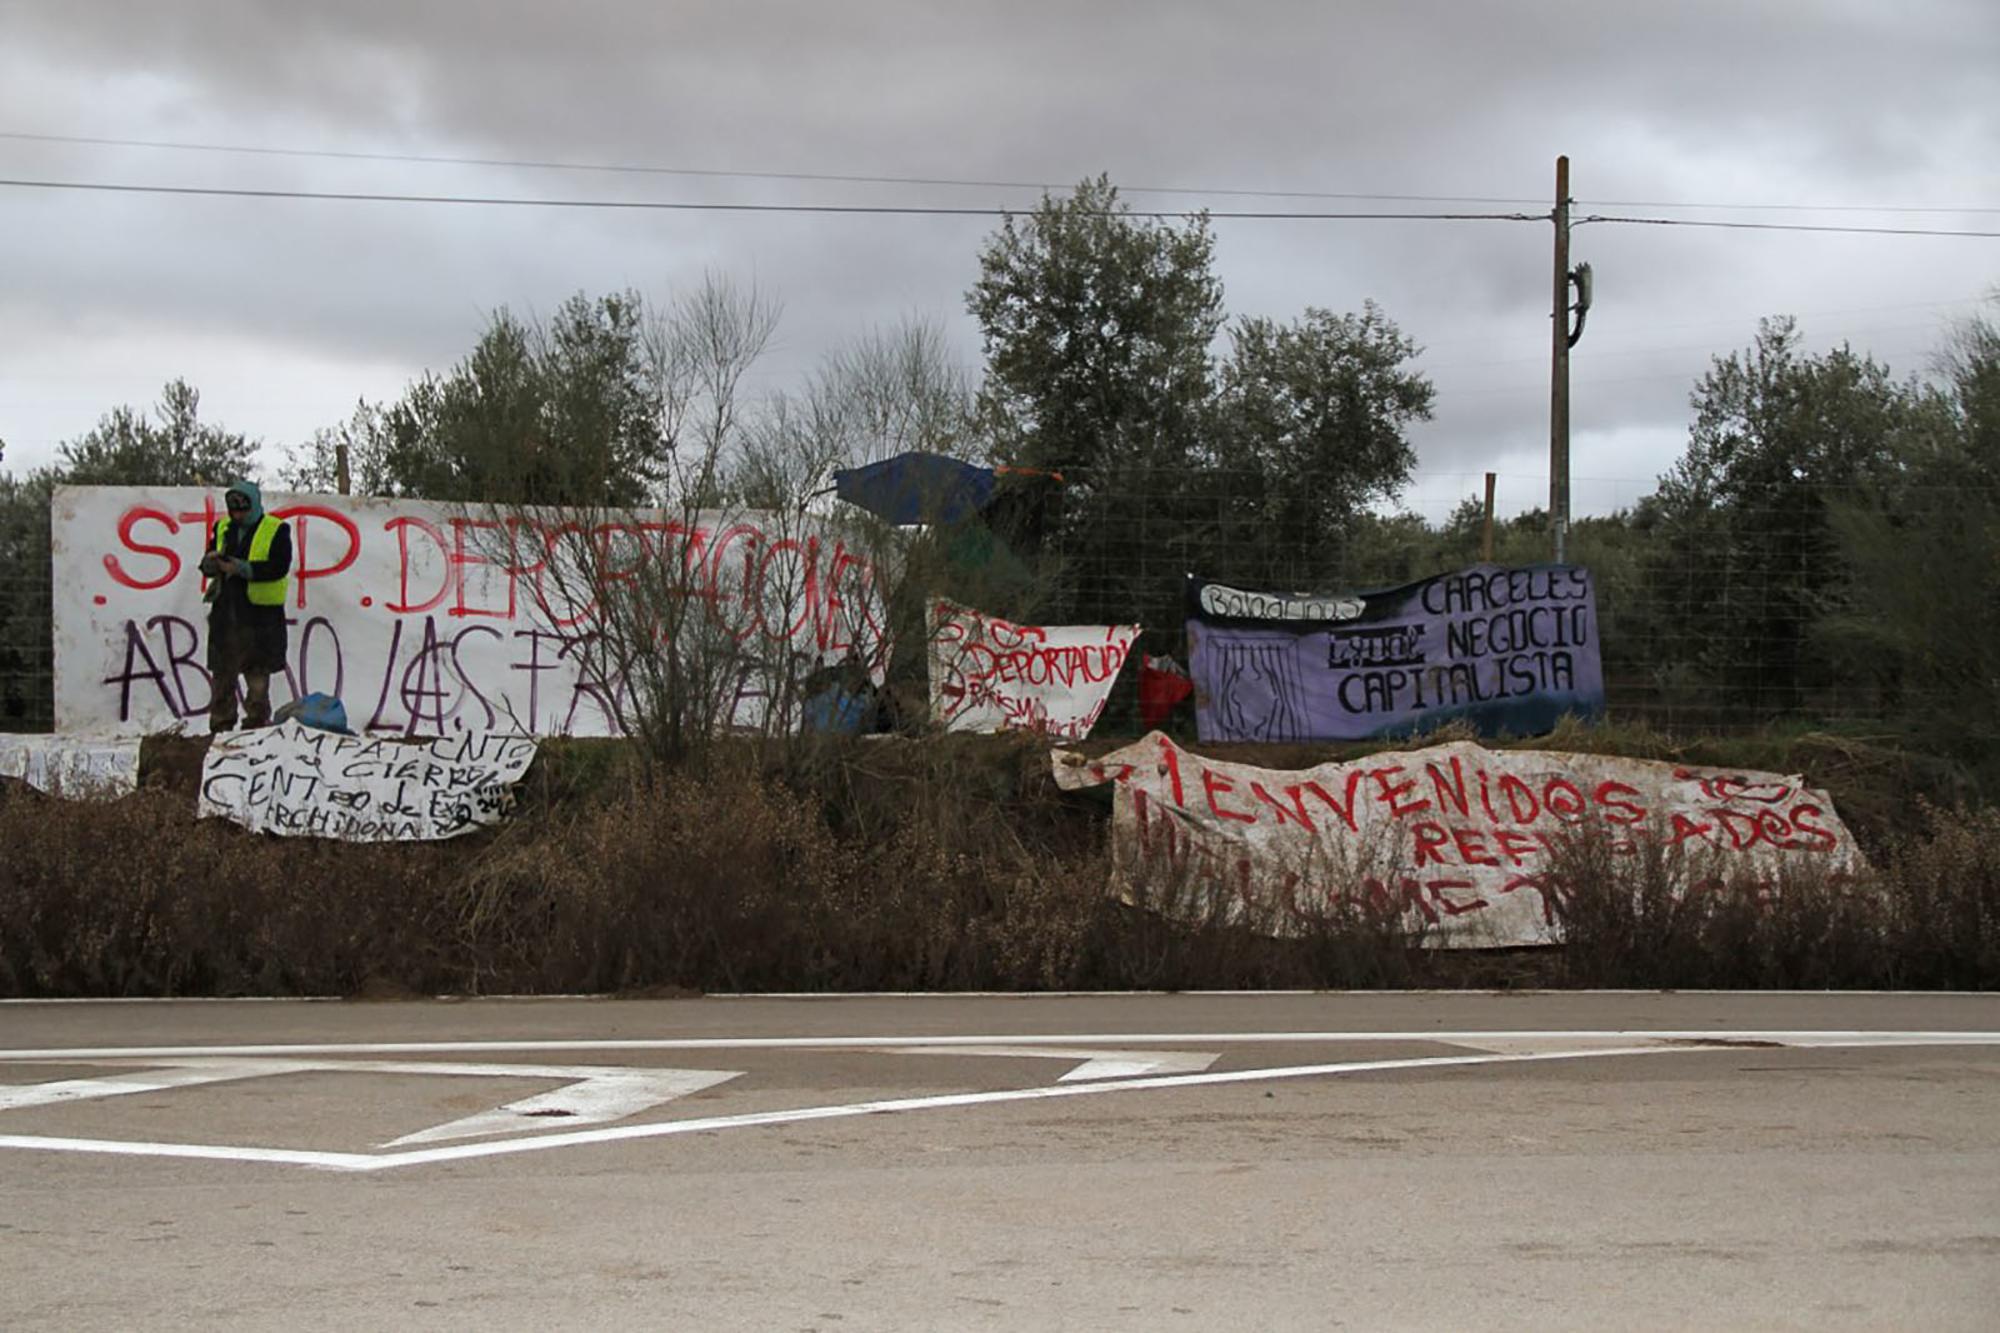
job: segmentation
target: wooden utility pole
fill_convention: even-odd
[[[1550,512],[1554,557],[1556,563],[1564,563],[1570,512],[1569,415],[1569,242],[1570,224],[1569,161],[1566,155],[1556,158],[1555,202],[1551,216],[1554,227],[1554,254],[1551,315],[1552,363],[1550,426]]]
[[[1490,564],[1494,557],[1494,518],[1496,474],[1489,471],[1484,475],[1484,513],[1481,561]]]
[[[344,496],[350,494],[350,471],[348,447],[344,441],[336,442],[336,484],[338,493]]]

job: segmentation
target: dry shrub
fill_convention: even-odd
[[[1041,746],[973,746],[944,742],[847,741],[772,763],[757,755],[654,778],[594,751],[531,778],[521,815],[500,831],[432,845],[362,845],[250,835],[227,822],[194,820],[190,793],[153,788],[114,802],[57,802],[0,782],[0,993],[9,996],[613,992],[657,988],[759,990],[1357,987],[1382,985],[1555,983],[1633,986],[2000,986],[2000,810],[1925,810],[1923,824],[1892,844],[1861,883],[1791,873],[1765,885],[1730,880],[1708,862],[1655,846],[1617,857],[1604,839],[1578,839],[1560,853],[1555,906],[1570,944],[1535,957],[1425,950],[1390,905],[1341,889],[1280,923],[1187,884],[1147,883],[1132,906],[1111,898],[1104,797],[1057,793]]]
[[[1893,839],[1870,871],[1852,877],[1794,862],[1764,880],[1733,871],[1711,852],[1664,846],[1664,838],[1640,839],[1632,854],[1618,855],[1611,836],[1600,832],[1572,838],[1557,852],[1555,904],[1565,937],[1565,967],[1571,981],[1591,985],[1755,988],[1992,987],[2000,983],[2000,810],[1941,810],[1926,806],[1922,827]]]
[[[443,859],[438,849],[263,840],[216,821],[196,821],[186,796],[150,789],[117,801],[59,801],[17,788],[0,795],[0,993],[12,995],[168,995],[350,993],[376,978],[394,976],[413,986],[435,986],[442,975],[433,964],[436,898],[428,888]]]
[[[1919,828],[1893,841],[1880,876],[1888,904],[1893,947],[1886,962],[1886,983],[1899,987],[1979,989],[2000,989],[2000,807],[1954,807],[1922,806]]]

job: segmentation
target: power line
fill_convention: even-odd
[[[351,192],[113,183],[0,178],[0,187],[227,198],[619,210],[855,215],[1007,217],[1014,211],[1005,208],[894,205],[774,204]],[[1744,222],[1603,215],[1588,215],[1571,224],[1602,223],[1770,231],[1909,236],[2000,238],[2000,231]],[[1220,211],[1196,210],[1215,220],[1278,220],[1487,221],[1548,222],[1547,213]],[[1185,218],[1195,214],[1187,210],[1127,210],[1127,216],[1152,219]]]
[[[622,163],[603,163],[277,147],[63,135],[0,131],[1,140],[339,160],[673,176],[712,179],[774,180],[799,182],[1068,191],[1074,184],[1000,179],[705,169]],[[1197,187],[1119,186],[1121,194],[1188,194],[1256,198],[1331,199],[1357,201],[1533,205],[1539,201],[1530,198],[1459,195],[1405,194]]]
[[[628,163],[382,152],[1,131],[0,140],[86,146],[352,161],[670,176],[709,179],[766,180],[823,183],[1068,191],[1073,184],[1039,181],[924,176],[711,169]],[[1118,186],[1121,193],[1394,202],[1533,205],[1543,201],[1534,198],[1464,194],[1434,194],[1258,189],[1204,186]],[[2000,214],[2000,207],[1763,203],[1607,199],[1590,201],[1598,207],[1692,209],[1759,212],[1948,213]]]
[[[1956,230],[1901,227],[1874,227],[1793,223],[1770,223],[1701,219],[1677,219],[1627,216],[1589,215],[1574,221],[1573,226],[1595,223],[1627,224],[1745,230],[1850,234],[1981,238],[2000,238],[2000,231]]]
[[[1705,209],[1735,211],[1866,213],[1903,213],[1922,214],[1945,213],[2000,214],[2000,207],[1986,206],[1830,205],[1740,203],[1726,202],[1677,202],[1673,201],[1604,199],[1584,201],[1601,207],[1634,208]]]
[[[380,193],[133,184],[0,178],[0,187],[229,198],[621,210],[920,216],[1007,217],[1013,211],[997,207],[736,203]],[[1548,221],[1545,214],[1377,212],[1207,211],[1210,219],[1255,220]],[[1193,217],[1189,210],[1127,210],[1125,216],[1154,219]]]

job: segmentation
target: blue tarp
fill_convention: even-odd
[[[909,452],[873,464],[833,472],[836,496],[897,525],[955,523],[975,515],[991,501],[995,483],[995,471],[937,454]]]

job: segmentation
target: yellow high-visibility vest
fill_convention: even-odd
[[[288,588],[288,574],[272,579],[247,582],[246,589],[249,603],[259,606],[283,606]],[[268,560],[273,541],[283,522],[267,513],[261,518],[249,544],[248,559],[255,563]],[[214,548],[217,553],[224,552],[230,520],[226,515],[217,523]]]

